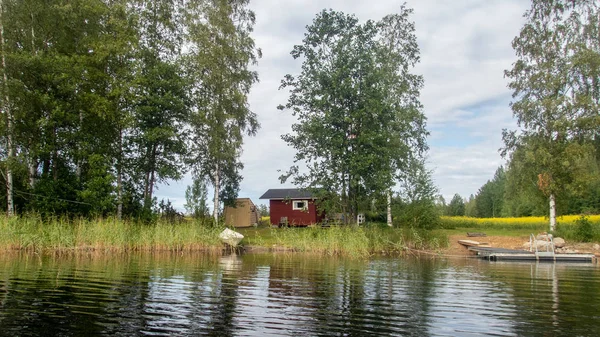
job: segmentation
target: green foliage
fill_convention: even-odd
[[[1,164],[12,173],[15,188],[14,197],[18,211],[29,210],[46,215],[57,214],[82,215],[91,217],[115,214],[153,224],[158,215],[153,193],[157,183],[180,178],[188,169],[205,178],[221,175],[222,192],[227,200],[233,200],[239,188],[241,165],[239,158],[244,133],[253,134],[259,129],[256,117],[249,109],[247,96],[253,83],[258,80],[256,72],[249,69],[260,55],[250,34],[255,20],[254,13],[247,9],[248,1],[102,0],[2,0],[3,55],[7,63],[1,69],[8,79],[3,82],[1,131],[3,139],[12,138],[14,155],[8,160],[7,141],[0,142]]]
[[[506,177],[503,166],[497,169],[493,181],[489,181],[480,188],[475,198],[475,206],[477,217],[496,217],[501,215],[505,193],[505,185]]]
[[[590,172],[582,168],[598,159],[590,160],[597,153],[598,123],[597,113],[600,100],[599,79],[600,46],[598,42],[598,28],[600,9],[594,1],[555,1],[533,0],[531,7],[525,14],[526,22],[519,35],[514,39],[513,44],[518,59],[505,74],[510,80],[509,86],[513,91],[513,100],[511,107],[519,125],[519,131],[504,131],[505,155],[510,154],[510,170],[516,170],[511,177],[523,181],[514,186],[523,186],[526,191],[530,191],[537,185],[538,193],[547,197],[556,197],[559,204],[564,204],[569,195],[579,194],[590,181]]]
[[[207,203],[207,191],[206,186],[203,180],[199,179],[194,179],[192,185],[187,187],[185,194],[186,199],[186,203],[184,206],[187,212],[195,218],[198,219],[202,219],[209,216],[209,211]]]
[[[318,14],[310,25],[301,44],[294,46],[291,54],[294,58],[303,60],[301,73],[296,76],[287,74],[282,81],[281,89],[289,89],[290,93],[287,103],[277,108],[289,111],[299,120],[292,127],[292,132],[281,137],[296,150],[295,163],[281,178],[282,182],[290,179],[295,184],[322,194],[328,202],[320,206],[328,212],[350,214],[349,218],[354,218],[359,209],[371,204],[373,199],[383,199],[403,172],[407,172],[412,161],[419,160],[427,149],[425,119],[418,97],[424,80],[409,71],[420,59],[414,24],[409,18],[412,11],[402,6],[398,14],[389,15],[377,22],[370,20],[362,23],[354,16],[327,9]]]
[[[269,209],[266,205],[262,204],[258,205],[258,211],[260,216],[262,217],[266,217],[270,215]]]
[[[173,206],[169,199],[165,202],[163,198],[158,205],[158,211],[160,215],[160,219],[170,224],[178,224],[183,222],[184,218],[183,214],[179,213]]]
[[[471,194],[465,205],[465,216],[470,217],[476,217],[477,213],[476,202],[475,196],[472,194]]]
[[[249,0],[214,0],[210,4],[200,1],[190,1],[184,19],[187,26],[191,50],[184,60],[189,65],[190,75],[193,83],[194,105],[198,108],[189,118],[191,130],[191,154],[189,162],[196,176],[211,183],[215,190],[214,216],[216,220],[221,199],[227,204],[233,203],[238,192],[241,179],[240,171],[243,167],[240,158],[244,134],[255,135],[260,126],[255,113],[251,111],[248,102],[248,95],[253,84],[258,81],[258,73],[250,69],[261,56],[261,51],[255,47],[254,39],[250,36],[255,22],[255,15],[248,7]]]
[[[392,206],[393,221],[396,226],[400,226],[408,228],[433,229],[439,224],[439,215],[435,200],[435,196],[438,192],[432,181],[431,172],[426,170],[423,162],[413,162],[410,168],[410,172],[405,172],[400,181],[401,190]]]
[[[82,187],[78,194],[78,199],[89,206],[84,213],[90,213],[96,216],[106,216],[109,212],[113,210],[115,203],[114,184],[114,176],[111,171],[110,164],[105,157],[98,154],[94,154],[88,159],[89,169],[86,170],[87,175],[83,180]]]
[[[463,199],[459,194],[455,194],[447,207],[447,210],[446,215],[453,216],[464,216],[465,214],[465,204]]]
[[[587,217],[582,216],[575,222],[576,228],[576,237],[579,241],[584,242],[591,242],[594,237],[594,229],[591,223]]]

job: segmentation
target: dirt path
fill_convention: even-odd
[[[511,237],[513,236],[497,236],[475,237],[469,237],[466,235],[453,235],[449,236],[449,247],[443,252],[447,255],[460,256],[468,256],[473,254],[464,246],[458,243],[458,240],[471,240],[483,243],[487,243],[492,247],[514,249],[524,249],[523,244],[529,241],[529,236],[518,237],[520,236]],[[567,246],[580,253],[587,253],[596,254],[596,256],[600,256],[600,250],[594,248],[594,243],[582,243],[570,244],[567,241]]]
[[[471,240],[483,243],[488,243],[492,247],[515,249],[523,249],[523,243],[530,239],[526,236],[522,237],[500,236],[472,237],[468,237],[465,233],[465,235],[453,235],[449,236],[449,246],[445,252],[447,255],[462,255],[467,256],[472,254],[466,247],[458,243],[458,240]]]

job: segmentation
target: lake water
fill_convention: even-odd
[[[0,335],[11,336],[163,335],[262,336],[269,335],[344,336],[478,336],[482,335],[533,336],[600,336],[600,268],[596,265],[568,264],[496,263],[469,259],[377,258],[365,261],[302,255],[272,255],[216,256],[197,254],[82,255],[62,257],[3,253],[0,257]]]

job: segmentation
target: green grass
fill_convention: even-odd
[[[389,228],[385,225],[373,224],[368,224],[360,227],[352,226],[335,226],[323,228],[319,227],[297,228],[260,228],[238,229],[245,237],[242,243],[249,246],[257,246],[275,249],[282,249],[299,252],[305,252],[326,255],[338,255],[356,257],[365,257],[377,254],[397,254],[413,250],[433,250],[447,247],[448,241],[445,233],[402,228]]]
[[[160,250],[177,251],[187,251],[211,249],[222,246],[217,236],[223,228],[213,228],[199,225],[193,222],[186,222],[174,225],[160,221],[153,225],[148,225],[126,221],[119,221],[113,218],[89,220],[83,219],[73,220],[59,219],[55,218],[43,220],[38,216],[32,215],[27,215],[11,218],[0,216],[0,248],[9,249],[38,251],[47,250],[97,250],[120,251],[156,251]]]
[[[85,219],[70,220],[57,218],[43,219],[35,215],[26,215],[12,218],[0,215],[0,249],[7,250],[42,251],[96,251],[119,252],[150,251],[197,251],[208,250],[219,251],[224,247],[217,235],[224,229],[209,227],[193,221],[185,221],[179,224],[171,224],[164,222],[148,225],[127,221],[119,221],[113,218],[89,220]],[[368,224],[360,227],[352,226],[344,226],[297,228],[285,228],[279,229],[267,227],[236,229],[246,237],[240,243],[244,246],[257,246],[276,251],[284,250],[298,252],[356,257],[366,257],[377,254],[399,254],[416,250],[434,250],[443,248],[448,245],[447,235],[440,231],[427,231],[408,228],[392,228],[379,224]]]

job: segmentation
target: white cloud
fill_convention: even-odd
[[[503,73],[515,60],[510,41],[518,34],[523,22],[522,15],[529,5],[527,0],[459,0],[453,1],[413,0],[406,5],[415,9],[414,17],[421,54],[421,62],[414,71],[425,76],[425,85],[421,97],[432,133],[431,137],[430,164],[440,191],[446,197],[459,193],[464,196],[475,193],[480,186],[492,177],[497,167],[503,163],[497,150],[501,147],[501,129],[515,126],[509,107],[510,95]],[[256,13],[255,39],[258,47],[262,48],[264,56],[257,67],[261,82],[254,87],[250,96],[251,109],[257,114],[262,127],[256,137],[246,139],[242,160],[245,166],[240,196],[250,197],[259,203],[258,197],[267,189],[280,187],[278,170],[287,170],[293,163],[294,151],[281,140],[280,135],[290,131],[294,118],[290,113],[277,110],[276,106],[286,102],[287,92],[278,89],[282,78],[287,73],[298,73],[301,63],[289,56],[294,44],[300,43],[307,25],[311,23],[316,13],[327,8],[355,14],[361,20],[378,19],[397,10],[401,2],[396,1],[330,0],[317,1],[295,0],[253,0],[250,6]],[[183,210],[185,186],[192,180],[188,179],[162,188],[157,192],[157,196],[169,196],[176,206]]]

